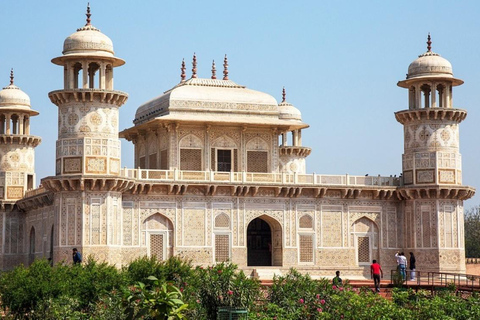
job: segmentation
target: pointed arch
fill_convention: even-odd
[[[247,248],[247,264],[250,266],[260,265],[279,266],[283,266],[283,242],[282,225],[278,220],[271,216],[263,214],[252,218],[248,221],[246,230]],[[264,259],[271,259],[269,261]]]
[[[29,257],[29,264],[32,264],[35,258],[35,252],[36,248],[35,247],[36,239],[35,232],[35,228],[32,226],[30,230],[30,234]]]
[[[308,214],[304,214],[304,215],[300,217],[299,222],[299,227],[303,229],[313,229],[313,218],[312,216]]]
[[[253,172],[264,173],[269,172],[269,144],[263,139],[259,137],[254,137],[248,141],[246,145],[247,161],[247,172]]]
[[[50,245],[49,260],[51,265],[53,265],[53,261],[54,255],[53,257],[54,241],[54,227],[53,223],[51,227],[50,240]]]
[[[203,143],[201,139],[195,135],[193,134],[189,134],[180,139],[179,146],[185,148],[203,148]]]
[[[269,149],[269,144],[263,139],[259,137],[254,137],[247,142],[246,147],[247,150],[268,151]]]
[[[156,256],[158,260],[165,260],[173,255],[174,241],[174,234],[173,223],[168,217],[158,212],[147,217],[143,222],[143,227],[146,232],[147,242],[147,251],[149,256]]]
[[[219,213],[215,218],[215,225],[214,223],[215,228],[229,229],[230,227],[230,218],[227,214],[223,213]]]
[[[366,215],[362,215],[352,222],[351,227],[352,226],[351,230],[352,238],[356,253],[358,265],[369,265],[373,259],[380,261],[379,252],[379,229],[376,222]]]
[[[238,148],[237,145],[233,139],[226,135],[223,135],[214,140],[211,146],[215,148],[229,148],[234,149]]]
[[[193,134],[188,134],[179,141],[180,155],[180,170],[197,171],[203,171],[203,148],[204,144],[202,140],[197,136]]]

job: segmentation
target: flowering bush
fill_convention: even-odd
[[[258,298],[260,293],[258,280],[247,278],[243,272],[238,270],[236,265],[229,263],[221,263],[205,269],[201,268],[196,268],[198,283],[196,289],[196,295],[198,304],[203,310],[203,316],[206,316],[206,319],[216,319],[217,313],[219,307],[235,307],[248,309],[252,308],[254,303]]]
[[[406,290],[402,288],[394,288],[391,300],[382,298],[369,288],[354,289],[347,283],[342,287],[333,286],[328,279],[314,280],[292,268],[288,274],[275,278],[270,289],[260,288],[259,281],[250,279],[233,264],[224,263],[206,268],[193,268],[189,262],[175,258],[162,262],[149,258],[143,258],[135,261],[120,271],[113,266],[88,259],[83,265],[72,265],[59,264],[51,267],[48,261],[38,259],[29,267],[20,266],[11,271],[0,274],[0,293],[4,319],[73,319],[118,320],[138,318],[151,319],[186,319],[207,320],[216,319],[218,308],[223,307],[239,307],[249,310],[249,319],[267,320],[353,319],[357,320],[378,319],[480,319],[480,297],[476,293],[465,299],[459,296],[456,288],[452,285],[435,292]]]

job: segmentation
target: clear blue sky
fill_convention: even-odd
[[[460,135],[464,184],[480,188],[479,150],[480,119],[479,106],[480,76],[479,31],[480,2],[474,1],[175,1],[156,1],[91,0],[92,23],[113,40],[116,55],[126,60],[126,65],[115,70],[115,89],[127,92],[130,100],[120,109],[120,129],[131,126],[137,106],[179,83],[181,58],[187,61],[187,75],[191,74],[191,55],[197,52],[199,77],[209,77],[212,59],[216,60],[218,70],[225,53],[229,56],[230,79],[249,88],[269,93],[280,101],[282,86],[286,87],[288,101],[301,110],[304,121],[312,126],[303,132],[303,144],[314,150],[307,160],[307,171],[327,174],[376,175],[400,174],[403,148],[403,129],[394,117],[394,112],[407,109],[407,91],[396,86],[397,81],[404,79],[409,63],[426,50],[426,35],[431,32],[434,50],[452,63],[455,76],[465,80],[465,85],[454,89],[454,106],[468,110],[468,117],[460,126]],[[32,120],[32,133],[43,138],[42,144],[36,149],[36,166],[37,178],[54,175],[55,143],[57,136],[57,107],[49,102],[47,92],[63,88],[63,69],[50,63],[51,58],[61,55],[63,39],[85,24],[86,1],[0,0],[0,86],[8,85],[10,67],[15,68],[15,83],[30,96],[33,108],[41,113]],[[131,143],[122,141],[122,166],[133,167],[133,148]],[[466,202],[467,208],[480,203],[480,195]]]

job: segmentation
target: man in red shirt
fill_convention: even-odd
[[[380,265],[381,264],[378,264],[376,260],[373,260],[373,262],[371,265],[371,278],[375,279],[374,280],[375,288],[376,292],[380,292],[380,288],[379,290],[380,284],[380,279],[383,278],[383,271]]]

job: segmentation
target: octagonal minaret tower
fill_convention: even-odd
[[[52,59],[52,62],[64,68],[64,89],[50,92],[49,96],[52,102],[58,106],[58,137],[56,149],[56,175],[118,175],[120,170],[120,142],[118,136],[119,107],[124,104],[128,97],[126,93],[114,90],[113,81],[113,69],[124,64],[123,60],[114,56],[113,45],[112,41],[91,24],[90,15],[90,7],[87,8],[87,24],[68,37],[64,40],[63,56]]]
[[[35,147],[39,145],[41,141],[40,137],[30,135],[30,117],[38,115],[37,111],[31,109],[29,96],[14,84],[13,69],[10,76],[10,84],[0,91],[0,199],[3,206],[7,204],[12,204],[17,200],[22,198],[26,191],[35,187],[35,169],[34,165],[35,157]]]
[[[461,156],[459,150],[459,125],[465,118],[467,114],[466,110],[453,108],[453,87],[463,84],[463,81],[454,77],[451,63],[431,50],[431,40],[429,34],[427,44],[427,51],[410,64],[406,79],[398,82],[398,86],[409,90],[408,102],[409,108],[395,113],[396,120],[404,125],[404,151],[402,165],[404,186],[398,190],[405,203],[404,238],[404,251],[414,251],[422,258],[417,268],[444,271],[465,272],[465,260],[463,226],[463,201],[474,195],[474,188],[462,185],[462,175]]]

